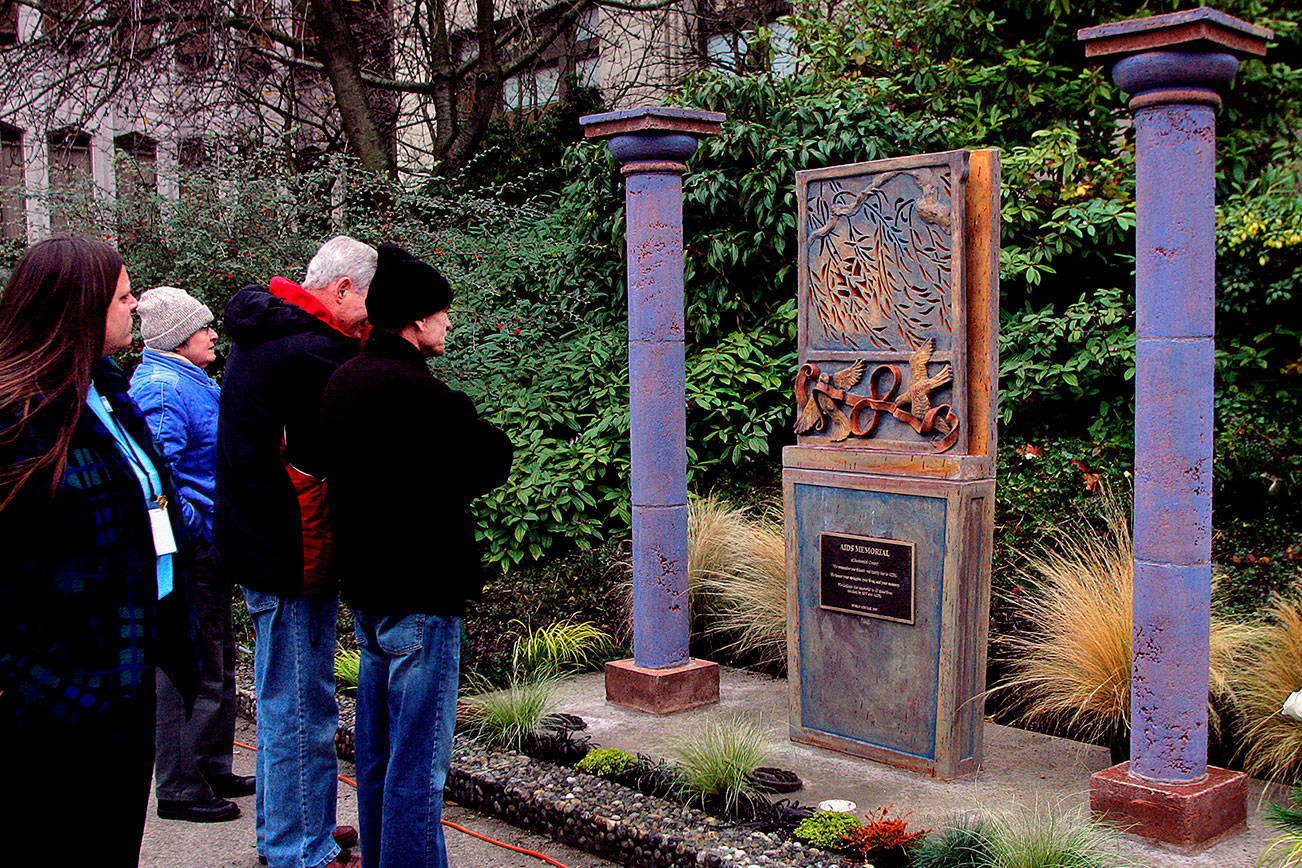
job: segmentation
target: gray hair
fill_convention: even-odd
[[[317,291],[325,289],[340,278],[349,277],[361,293],[367,291],[376,271],[378,255],[376,248],[348,236],[339,235],[324,243],[309,262],[302,285],[305,290]]]

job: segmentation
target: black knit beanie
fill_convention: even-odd
[[[378,246],[377,267],[366,297],[366,305],[369,321],[374,327],[390,330],[399,330],[416,321],[449,307],[453,298],[453,292],[450,284],[437,269],[395,245],[383,243]]]

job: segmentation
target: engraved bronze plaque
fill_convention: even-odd
[[[965,241],[968,151],[951,151],[797,172],[799,329],[798,432],[801,445],[829,445],[843,442],[854,447],[914,452],[966,451],[965,421],[968,388]]]
[[[820,607],[828,610],[909,624],[915,623],[914,604],[914,543],[840,534],[822,533],[820,537]]]

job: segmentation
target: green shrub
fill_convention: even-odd
[[[823,848],[838,848],[848,843],[849,836],[853,831],[862,827],[861,821],[851,815],[837,812],[821,811],[800,821],[792,832],[793,836],[804,843]]]
[[[634,770],[639,765],[636,757],[622,750],[611,748],[592,748],[575,766],[575,770],[599,777],[612,778]]]

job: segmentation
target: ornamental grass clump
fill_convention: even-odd
[[[1302,778],[1302,721],[1279,713],[1291,694],[1302,689],[1302,601],[1277,597],[1269,610],[1267,623],[1259,627],[1255,640],[1238,657],[1231,677],[1243,722],[1244,768],[1249,774],[1291,784]]]
[[[1302,811],[1296,807],[1302,802],[1302,789],[1295,789],[1293,793],[1293,808],[1271,803],[1263,810],[1267,820],[1277,831],[1277,835],[1259,859],[1258,865],[1262,868],[1297,868],[1302,865]]]
[[[692,498],[689,504],[689,582],[696,628],[724,654],[731,653],[761,665],[780,667],[786,658],[787,583],[785,561],[785,539],[780,517],[767,513],[756,515],[713,495]]]
[[[458,710],[458,724],[471,738],[489,745],[519,751],[530,738],[543,729],[543,720],[555,707],[554,682],[545,680],[514,681],[505,688],[461,699]]]
[[[965,815],[952,820],[944,826],[926,835],[911,852],[912,868],[989,868],[996,865],[995,846],[992,839],[993,827],[989,819],[980,815]]]
[[[1129,725],[1134,553],[1127,502],[1107,488],[1100,501],[1103,523],[1101,530],[1080,519],[1056,529],[1037,554],[1028,556],[1025,580],[1031,590],[1008,601],[1028,631],[1008,638],[1010,676],[994,690],[1013,690],[1024,699],[1022,721],[1065,726],[1084,739],[1101,741]],[[1233,695],[1227,673],[1232,661],[1253,634],[1245,625],[1213,619],[1211,626],[1211,663],[1209,671],[1211,694],[1231,703]],[[1212,706],[1211,726],[1220,723]]]
[[[993,817],[991,838],[994,858],[990,868],[1128,868],[1129,864],[1119,856],[1116,837],[1104,827],[1073,812],[1038,806],[1032,809]]]
[[[577,621],[567,618],[553,624],[531,631],[520,620],[511,620],[510,625],[517,625],[527,632],[516,639],[513,650],[512,665],[517,679],[524,680],[554,677],[597,668],[616,653],[618,645],[608,632],[587,621]]]
[[[863,826],[859,820],[850,814],[828,811],[820,811],[800,821],[792,832],[793,837],[804,843],[825,849],[839,849],[847,844],[851,835]]]
[[[702,805],[717,804],[729,815],[736,815],[743,807],[762,797],[750,777],[768,758],[767,736],[760,726],[742,717],[710,722],[695,732],[684,735],[670,745],[670,751],[677,762],[677,770],[684,785],[695,794]]]
[[[337,686],[339,690],[352,691],[356,689],[359,681],[361,651],[348,649],[338,644],[334,660],[334,672]]]

